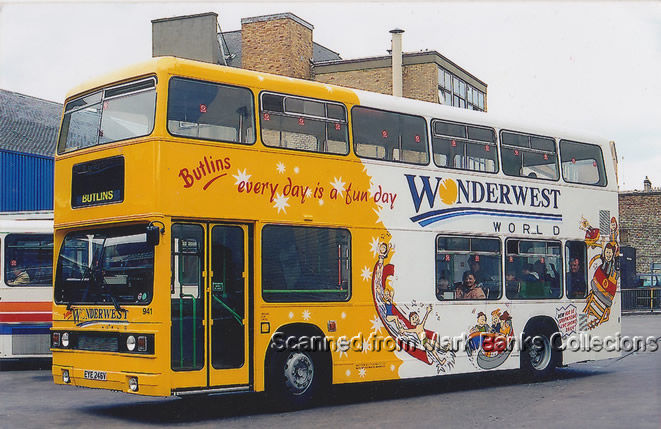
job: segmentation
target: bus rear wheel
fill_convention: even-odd
[[[271,354],[270,368],[267,387],[267,391],[270,397],[280,404],[299,408],[311,405],[319,396],[324,384],[323,368],[320,362],[312,353],[295,350],[287,350],[279,352],[275,352]]]
[[[527,374],[537,378],[546,378],[552,375],[559,362],[559,352],[552,346],[550,338],[553,336],[543,332],[537,331],[531,338],[530,342],[521,353],[521,367]]]

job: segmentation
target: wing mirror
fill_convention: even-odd
[[[155,225],[156,221],[152,221],[146,228],[146,241],[148,245],[153,247],[157,246],[160,242],[160,234],[165,234],[165,229],[163,224],[161,222],[162,227]]]

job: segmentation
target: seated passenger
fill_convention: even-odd
[[[456,293],[456,299],[486,299],[486,296],[482,288],[477,285],[474,274],[468,271],[463,274],[463,281],[461,286],[457,288]]]

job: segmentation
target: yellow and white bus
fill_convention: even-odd
[[[53,211],[34,211],[32,212],[0,212],[0,364],[9,360],[24,359],[41,359],[50,357],[50,336],[52,301],[53,231]]]
[[[54,382],[156,396],[269,390],[296,403],[305,403],[331,384],[399,379],[518,368],[545,375],[558,365],[617,356],[618,351],[554,347],[588,336],[609,336],[620,331],[618,276],[617,179],[613,144],[605,140],[500,121],[482,113],[267,74],[166,57],[151,60],[74,89],[66,100],[55,163],[55,268],[52,340]]]

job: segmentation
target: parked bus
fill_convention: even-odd
[[[0,213],[0,362],[12,359],[27,358],[50,358],[50,336],[52,301],[53,227],[53,212],[24,212]]]
[[[156,396],[267,391],[300,404],[309,401],[330,385],[520,368],[544,375],[558,365],[617,356],[618,352],[564,351],[550,344],[585,334],[604,336],[619,333],[617,191],[614,145],[606,140],[500,121],[482,113],[261,73],[166,57],[126,69],[74,89],[66,99],[55,164],[55,246],[57,250],[52,330],[53,376],[56,383]],[[534,347],[515,347],[534,336]],[[90,245],[92,261],[81,258]]]

